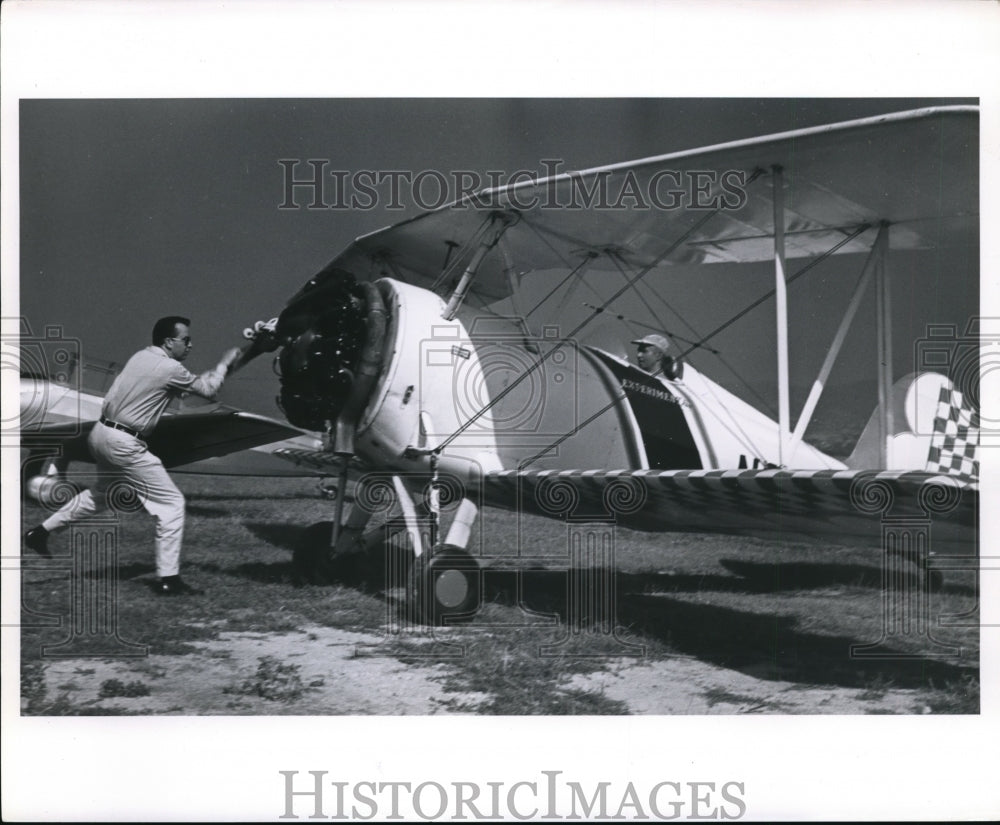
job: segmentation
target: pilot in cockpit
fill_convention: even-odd
[[[665,336],[657,334],[649,334],[640,339],[636,339],[629,342],[637,346],[637,362],[639,367],[653,376],[672,381],[680,379],[683,373],[683,363],[669,354],[670,343]]]

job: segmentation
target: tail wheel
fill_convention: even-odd
[[[478,611],[481,604],[481,583],[480,568],[476,559],[463,549],[450,545],[439,545],[431,553],[423,554],[415,560],[410,574],[409,597],[417,622],[433,625],[453,624],[471,619]]]

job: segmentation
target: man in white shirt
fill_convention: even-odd
[[[40,555],[49,556],[47,541],[49,533],[108,508],[107,493],[111,484],[124,479],[135,489],[145,508],[156,520],[156,561],[158,577],[157,593],[172,595],[196,592],[180,579],[179,570],[185,513],[184,497],[168,475],[160,459],[149,451],[145,440],[153,430],[171,400],[190,392],[211,399],[221,387],[229,370],[242,354],[238,348],[229,349],[214,368],[196,376],[181,365],[191,351],[190,320],[179,316],[170,316],[157,321],[152,332],[152,344],[131,357],[113,383],[104,400],[101,417],[90,433],[88,445],[96,463],[98,480],[93,491],[83,490],[57,512],[25,534],[25,544]]]

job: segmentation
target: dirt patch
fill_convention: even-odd
[[[444,665],[404,665],[394,658],[364,653],[384,640],[379,636],[316,626],[291,633],[220,633],[218,640],[194,644],[198,652],[180,656],[152,655],[146,658],[102,660],[50,660],[43,665],[47,697],[72,712],[103,713],[205,715],[402,715],[455,714],[440,705],[441,687],[435,679],[441,677]],[[146,685],[149,695],[107,696],[109,683]],[[478,697],[469,694],[465,699],[472,704]]]
[[[159,715],[472,715],[476,705],[489,699],[486,694],[444,692],[442,684],[449,664],[405,664],[378,651],[385,638],[375,635],[316,626],[289,633],[222,632],[215,641],[195,643],[196,652],[185,655],[152,655],[146,658],[97,660],[50,660],[43,665],[47,699],[67,713]],[[658,661],[624,661],[605,670],[573,676],[565,687],[624,703],[629,713],[647,715],[702,714],[906,714],[931,712],[921,700],[919,691],[907,689],[863,690],[760,679],[690,658],[677,657]]]
[[[758,679],[739,672],[687,658],[674,658],[662,661],[623,664],[602,672],[574,676],[570,686],[583,690],[598,690],[609,698],[625,702],[630,713],[660,715],[744,714],[748,713],[791,714],[898,714],[929,713],[931,709],[921,702],[919,691],[900,689],[879,691],[823,686],[809,687],[798,683]]]

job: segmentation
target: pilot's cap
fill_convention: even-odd
[[[640,339],[632,340],[630,343],[637,345],[648,345],[656,347],[665,353],[668,350],[670,345],[668,340],[664,336],[657,334],[649,334]]]

